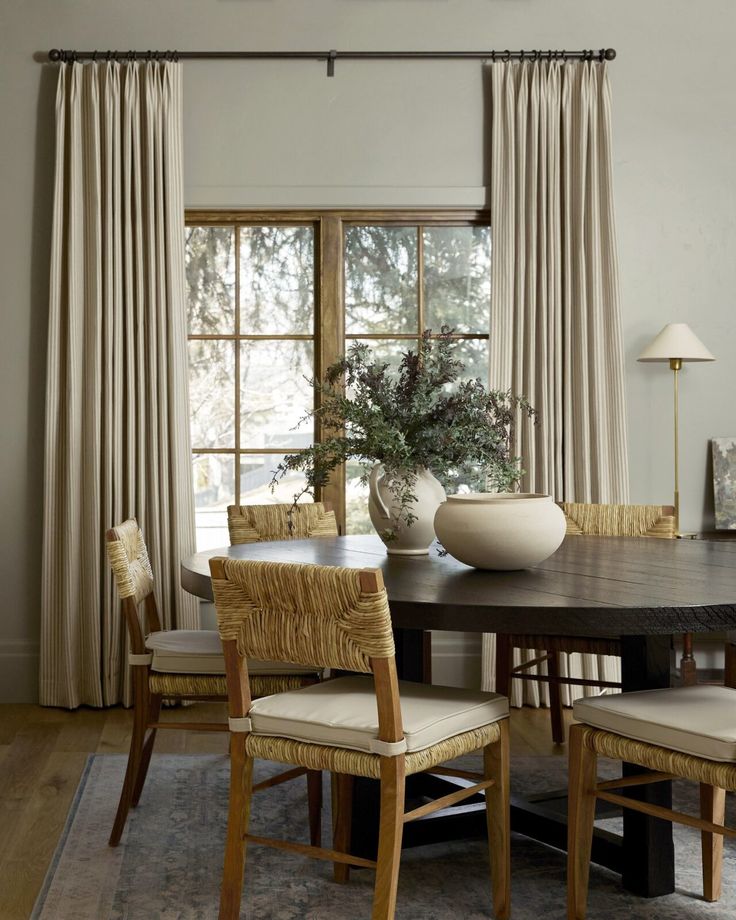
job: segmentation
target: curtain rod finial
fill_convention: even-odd
[[[56,63],[62,60],[62,52],[58,49],[53,49],[49,51],[48,58],[51,63]]]
[[[616,57],[616,53],[615,49],[609,48],[604,51],[604,56],[605,60],[610,61],[614,60]]]

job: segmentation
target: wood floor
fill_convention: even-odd
[[[29,916],[54,851],[87,758],[90,753],[127,753],[131,726],[132,712],[119,708],[104,710],[81,709],[74,712],[30,706],[0,705],[0,919],[5,920],[26,920]],[[551,741],[548,710],[512,710],[511,729],[512,756],[535,755],[565,756],[565,748],[554,746]],[[178,731],[161,731],[157,736],[156,753],[199,753],[226,752],[227,735]],[[197,704],[191,707],[165,711],[164,719],[186,721],[219,721],[224,718],[224,707],[216,704]]]

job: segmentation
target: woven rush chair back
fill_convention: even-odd
[[[563,502],[558,504],[565,515],[568,535],[633,536],[647,536],[661,538],[675,538],[674,507],[655,505],[629,505],[570,503]]]
[[[313,537],[338,535],[335,513],[320,502],[299,504],[235,505],[228,506],[228,526],[231,545],[292,539],[304,539]]]
[[[138,614],[139,605],[144,601],[147,627],[148,633],[159,631],[161,626],[154,594],[154,580],[147,549],[142,533],[135,518],[131,518],[107,531],[106,536],[107,555],[112,569],[127,625],[131,642],[131,652],[138,654],[145,654],[145,642]]]
[[[388,600],[379,572],[327,566],[240,560],[216,557],[210,563],[219,631],[222,641],[235,640],[239,656],[282,661],[309,666],[330,667],[367,673],[372,671],[372,658],[391,659],[395,654]]]

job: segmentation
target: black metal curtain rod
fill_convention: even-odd
[[[243,60],[253,59],[268,60],[306,59],[327,62],[327,76],[333,76],[336,60],[392,60],[397,59],[420,60],[462,60],[467,59],[499,61],[517,60],[522,61],[557,60],[610,61],[616,58],[616,51],[610,48],[597,50],[569,51],[550,50],[510,51],[342,51],[333,50],[320,52],[296,51],[136,51],[80,51],[53,49],[48,53],[48,60],[52,62],[70,63],[86,60],[116,61]]]

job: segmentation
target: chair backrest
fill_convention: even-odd
[[[228,526],[231,545],[248,543],[338,535],[335,513],[321,502],[296,504],[236,505],[228,506]]]
[[[250,703],[246,661],[248,657],[283,661],[307,666],[329,667],[374,674],[378,706],[380,739],[393,742],[402,738],[392,627],[388,601],[380,571],[288,563],[276,563],[215,557],[209,561],[219,630],[224,646],[232,716],[245,715]],[[243,701],[244,705],[233,707],[233,699]]]
[[[566,535],[635,536],[648,536],[662,538],[675,538],[674,507],[657,505],[631,505],[568,503],[562,502],[559,505],[566,517]]]
[[[154,592],[154,580],[147,549],[142,533],[134,517],[106,531],[107,554],[112,569],[127,625],[131,643],[131,650],[135,653],[145,653],[144,639],[138,615],[138,606],[144,601],[148,632],[160,631],[161,627]]]

